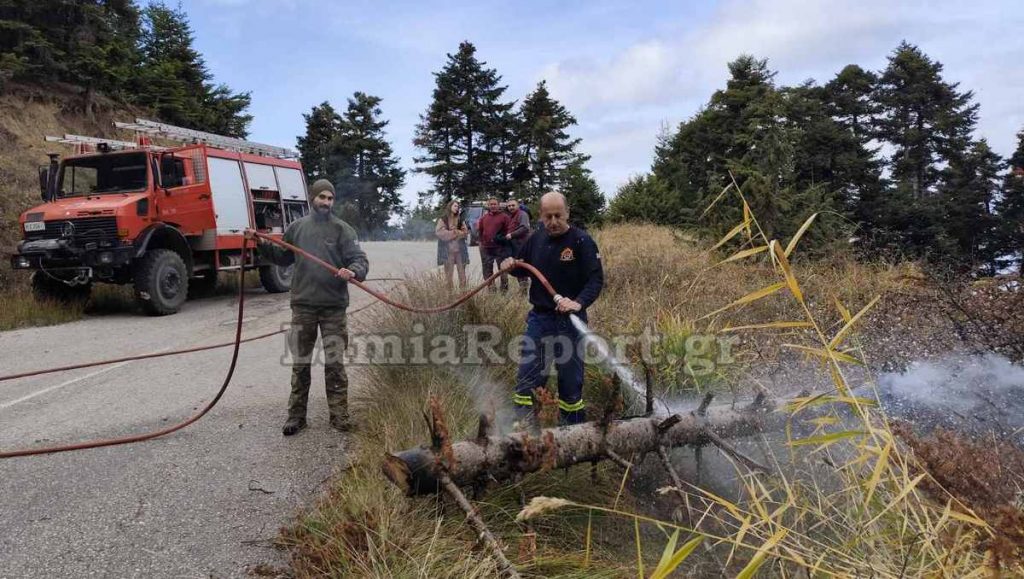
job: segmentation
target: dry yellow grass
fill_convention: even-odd
[[[736,307],[749,308],[756,304],[786,312],[781,320],[807,322],[809,339],[789,345],[820,360],[834,387],[829,391],[791,401],[787,409],[794,424],[814,409],[814,433],[795,440],[787,429],[789,456],[778,458],[778,470],[770,475],[738,472],[743,492],[740,500],[729,500],[696,486],[675,490],[693,511],[704,514],[696,525],[685,526],[602,505],[572,505],[590,511],[609,512],[632,520],[638,530],[641,523],[675,529],[661,562],[671,570],[683,564],[693,550],[674,550],[680,532],[692,541],[712,542],[728,554],[721,573],[746,578],[761,572],[784,577],[822,576],[837,577],[980,577],[1024,574],[1021,561],[997,556],[992,548],[993,526],[952,493],[897,440],[885,416],[872,399],[854,397],[846,373],[850,364],[857,364],[862,351],[850,345],[852,329],[878,301],[875,297],[860,309],[844,308],[842,295],[833,295],[843,324],[832,330],[814,314],[810,296],[818,294],[813,275],[806,277],[789,263],[796,240],[786,244],[750,233],[746,256],[766,254],[771,258],[768,284],[750,289],[742,298],[719,300],[732,305],[718,309],[724,314]],[[637,575],[644,576],[639,536],[637,532]],[[817,279],[841,282],[851,279],[826,274]],[[765,301],[784,297],[790,304],[763,305]],[[807,457],[820,459],[825,468],[810,466]],[[851,283],[842,283],[829,288],[838,292]],[[853,278],[858,285],[871,285],[863,278]]]
[[[748,348],[775,345],[757,355],[763,358],[786,352],[782,341],[801,347],[820,359],[836,390],[831,395],[804,401],[790,409],[800,421],[811,407],[821,430],[802,440],[793,440],[789,456],[778,457],[786,475],[739,475],[742,500],[734,501],[693,488],[682,489],[703,522],[694,529],[658,518],[618,492],[622,479],[613,467],[602,466],[601,484],[591,484],[585,469],[531,476],[518,485],[490,490],[477,506],[513,554],[529,535],[524,522],[515,521],[522,497],[551,496],[579,506],[532,519],[538,555],[519,569],[530,576],[638,576],[637,555],[644,571],[662,577],[676,568],[719,577],[723,569],[738,576],[766,575],[811,576],[926,576],[978,571],[985,556],[975,548],[986,527],[954,503],[942,504],[920,494],[911,459],[895,441],[878,409],[840,395],[849,391],[844,372],[848,360],[856,355],[858,313],[878,296],[904,290],[914,268],[859,264],[851,260],[799,264],[797,277],[783,246],[758,251],[748,258],[718,264],[728,255],[665,228],[623,225],[597,232],[608,283],[590,318],[598,332],[638,331],[651,321],[676,331],[743,334]],[[329,493],[282,534],[292,549],[294,570],[301,577],[328,575],[474,577],[494,576],[493,563],[484,551],[471,550],[473,538],[460,513],[441,499],[407,499],[384,481],[377,468],[383,453],[427,442],[422,414],[430,395],[442,401],[454,437],[472,435],[483,392],[498,406],[511,390],[514,367],[498,365],[475,369],[416,366],[370,367],[355,380],[363,386],[354,407],[360,423],[350,469],[336,478]],[[508,337],[521,332],[526,306],[520,301],[484,295],[459,310],[434,317],[414,316],[382,308],[374,316],[375,329],[409,334],[417,321],[425,324],[427,338],[474,323],[495,322]],[[420,303],[442,302],[444,291],[435,279],[409,284],[409,300]],[[586,397],[593,402],[609,395],[599,373],[589,372]],[[852,403],[860,425],[839,427]],[[743,299],[774,283],[782,288],[760,299]],[[731,371],[742,373],[761,358],[747,356],[747,364]],[[737,251],[758,245],[753,238]],[[740,325],[757,327],[729,333]]]

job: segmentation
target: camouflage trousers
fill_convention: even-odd
[[[289,399],[288,418],[305,418],[311,381],[311,366],[313,362],[323,362],[325,375],[326,396],[331,418],[344,419],[348,417],[348,403],[347,398],[348,382],[343,362],[348,340],[346,317],[346,308],[305,306],[293,304],[291,325],[288,335],[289,348],[292,356],[291,394]],[[315,352],[318,329],[321,337],[322,349]]]

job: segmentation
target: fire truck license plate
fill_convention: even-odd
[[[27,232],[37,231],[41,231],[45,230],[45,222],[41,221],[37,221],[33,222],[26,222],[24,225],[24,230]]]

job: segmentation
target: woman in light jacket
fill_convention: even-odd
[[[448,286],[453,288],[453,270],[458,269],[460,288],[466,289],[468,283],[466,268],[469,259],[467,241],[469,230],[461,210],[461,206],[457,200],[453,200],[447,206],[443,214],[437,221],[435,228],[435,233],[438,239],[437,260],[438,265],[443,265]]]

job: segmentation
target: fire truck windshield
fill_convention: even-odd
[[[62,166],[60,193],[61,197],[140,191],[147,189],[147,157],[145,153],[116,153],[112,154],[101,154],[65,160]]]

